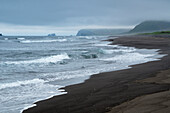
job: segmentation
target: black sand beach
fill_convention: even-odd
[[[38,105],[23,112],[24,113],[104,113],[114,109],[111,108],[118,105],[122,103],[129,101],[143,95],[151,94],[170,90],[170,85],[169,83],[147,82],[139,82],[139,81],[154,77],[159,73],[166,70],[170,69],[170,36],[129,36],[125,37],[125,36],[113,40],[112,44],[117,44],[134,47],[139,48],[156,49],[160,49],[160,54],[168,54],[160,60],[132,66],[132,68],[118,71],[104,73],[98,74],[92,76],[87,80],[83,83],[75,85],[68,86],[64,88],[68,93],[64,95],[54,97],[50,99],[44,100],[36,103],[34,103]],[[119,112],[119,109],[113,113]]]

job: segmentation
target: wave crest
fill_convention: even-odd
[[[44,83],[47,82],[41,79],[34,79],[32,80],[19,81],[10,83],[0,84],[0,89],[2,89],[14,87],[18,87],[23,85],[34,84]]]
[[[149,58],[155,55],[153,54],[147,54],[133,53],[127,53],[123,55],[115,55],[117,56],[110,58],[102,59],[100,60],[107,61],[113,61],[125,63],[128,62],[132,62],[145,61],[149,61],[153,58]]]
[[[57,42],[64,42],[68,40],[66,39],[59,39],[53,40],[55,39],[51,40],[24,40],[19,42],[22,43],[44,43]]]
[[[70,59],[70,57],[66,54],[68,53],[64,53],[64,54],[57,55],[46,57],[45,57],[38,59],[33,60],[19,61],[8,61],[3,63],[8,64],[30,64],[43,63],[47,63],[45,64],[52,63],[56,63],[65,59]]]

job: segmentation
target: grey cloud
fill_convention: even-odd
[[[170,11],[170,1],[168,0],[1,0],[0,3],[0,21],[1,23],[5,23],[25,25],[43,25],[66,26],[70,26],[93,25],[102,25],[106,26],[123,25],[131,25],[141,22],[139,21],[150,20],[168,20],[170,19],[170,15],[168,14]]]

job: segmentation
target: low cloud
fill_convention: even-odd
[[[52,33],[56,33],[56,35],[62,35],[66,36],[71,35],[77,35],[75,34],[79,31],[77,30],[84,29],[90,29],[101,28],[99,29],[106,28],[116,29],[119,28],[132,28],[135,26],[89,26],[91,25],[87,26],[83,26],[71,27],[63,27],[47,26],[38,26],[28,25],[30,26],[26,25],[20,25],[6,24],[0,23],[0,32],[4,34],[5,35],[33,35],[33,36],[46,35]]]
[[[149,20],[170,20],[170,14],[169,16],[170,8],[169,6],[170,2],[169,0],[1,0],[0,7],[0,23],[4,23],[11,24],[18,26],[19,25],[26,26],[25,31],[22,29],[18,29],[21,31],[30,33],[32,28],[37,28],[34,26],[41,26],[41,28],[37,29],[32,33],[38,33],[40,29],[43,31],[43,29],[50,29],[51,32],[53,32],[53,27],[56,29],[64,27],[64,30],[68,28],[77,30],[78,27],[81,28],[81,26],[106,26],[110,27],[117,26],[134,26],[142,21]],[[33,27],[29,30],[29,26]],[[0,26],[0,27],[2,31],[2,26]],[[15,32],[12,30],[11,28],[11,32]],[[75,30],[71,33],[76,32]],[[67,31],[70,33],[72,31]],[[62,32],[62,28],[60,32]]]

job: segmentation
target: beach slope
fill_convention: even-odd
[[[160,49],[160,54],[167,54],[162,59],[158,61],[154,61],[142,64],[135,65],[128,69],[117,71],[98,74],[92,76],[87,80],[83,83],[78,84],[74,85],[68,86],[64,88],[68,93],[64,95],[56,96],[52,98],[42,101],[36,102],[37,106],[28,109],[22,112],[25,113],[103,113],[108,112],[112,110],[114,106],[120,105],[123,103],[144,95],[167,91],[170,89],[170,83],[161,84],[156,82],[142,82],[142,80],[146,80],[153,77],[156,77],[159,72],[170,69],[170,55],[169,57],[170,51],[170,36],[163,37],[165,36],[129,36],[125,37],[120,37],[113,40],[112,44],[118,44],[133,47],[139,48],[154,49]],[[113,113],[119,112],[119,110],[115,112]]]

